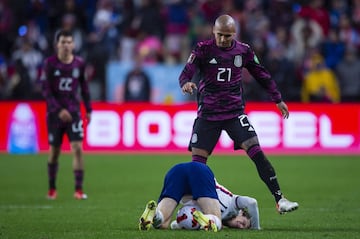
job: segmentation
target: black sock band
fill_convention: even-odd
[[[206,164],[207,160],[207,158],[199,155],[192,155],[192,161],[198,162]]]
[[[48,175],[49,189],[56,189],[56,179],[58,168],[58,163],[48,163]]]
[[[75,190],[82,190],[82,186],[83,182],[84,171],[82,170],[74,170],[75,184]]]

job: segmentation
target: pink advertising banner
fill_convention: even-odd
[[[284,121],[279,113],[275,105],[271,103],[252,103],[248,102],[246,112],[259,137],[260,142],[266,153],[283,154],[360,154],[360,106],[356,104],[305,104],[289,103],[290,117]],[[191,135],[192,125],[196,115],[196,107],[195,103],[173,105],[93,103],[92,122],[85,126],[84,146],[85,152],[134,153],[187,153],[187,146]],[[0,109],[1,114],[0,121],[0,151],[12,153],[29,153],[46,152],[48,149],[46,121],[46,106],[44,102],[0,102]],[[223,132],[213,154],[234,154],[232,140]],[[70,151],[69,142],[65,136],[63,150]]]

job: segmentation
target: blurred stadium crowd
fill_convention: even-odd
[[[224,13],[229,14],[238,21],[238,39],[252,46],[258,57],[274,77],[286,101],[301,102],[360,102],[360,60],[359,56],[360,38],[360,0],[305,0],[301,1],[279,0],[92,0],[0,0],[0,100],[42,100],[39,78],[44,58],[53,53],[53,45],[54,33],[61,28],[72,29],[75,35],[76,54],[81,55],[88,62],[87,71],[91,84],[99,85],[93,93],[93,100],[106,100],[106,66],[110,61],[133,62],[139,59],[145,64],[185,64],[191,49],[197,41],[211,37],[213,24],[216,17]],[[257,93],[259,86],[246,71],[244,81],[247,99],[254,101],[268,101],[267,95]]]

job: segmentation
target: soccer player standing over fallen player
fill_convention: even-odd
[[[67,134],[70,142],[73,155],[73,166],[75,181],[75,190],[74,197],[77,199],[86,199],[87,195],[83,193],[83,187],[84,165],[82,153],[82,142],[84,133],[80,110],[80,102],[78,94],[79,87],[83,101],[87,112],[86,117],[87,121],[90,122],[91,105],[90,100],[90,96],[87,82],[85,78],[85,64],[83,59],[73,54],[74,46],[74,40],[71,31],[60,30],[56,35],[56,47],[57,51],[56,55],[51,56],[45,60],[44,69],[42,76],[43,94],[47,103],[47,116],[48,138],[50,149],[48,161],[48,170],[49,190],[47,196],[48,199],[56,199],[57,195],[56,186],[56,179],[58,168],[58,161],[62,145],[63,135]]]
[[[243,94],[242,80],[243,68],[246,68],[255,79],[266,91],[281,113],[284,118],[288,118],[289,114],[288,107],[283,101],[275,82],[267,71],[260,63],[250,46],[235,40],[236,30],[234,19],[228,15],[221,15],[216,20],[213,29],[214,39],[199,42],[191,54],[179,78],[180,87],[184,93],[193,94],[193,90],[198,90],[197,94],[198,108],[197,117],[194,123],[189,148],[192,152],[192,161],[206,162],[208,157],[212,152],[220,136],[222,130],[225,130],[234,142],[234,149],[244,149],[255,164],[260,177],[274,196],[276,203],[277,211],[281,214],[297,209],[299,204],[288,200],[282,195],[274,168],[266,157],[259,144],[258,137],[245,112],[245,100]],[[198,85],[191,81],[197,71],[200,78]]]

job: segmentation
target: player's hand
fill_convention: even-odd
[[[58,117],[64,122],[70,122],[72,121],[72,117],[68,110],[67,109],[63,109],[59,112]]]
[[[188,82],[186,83],[182,86],[182,90],[183,94],[187,93],[192,95],[193,94],[193,90],[196,90],[197,88],[196,84],[193,82]]]
[[[286,106],[285,102],[281,101],[280,103],[276,104],[282,115],[284,119],[287,119],[289,117],[289,113],[287,105]]]

